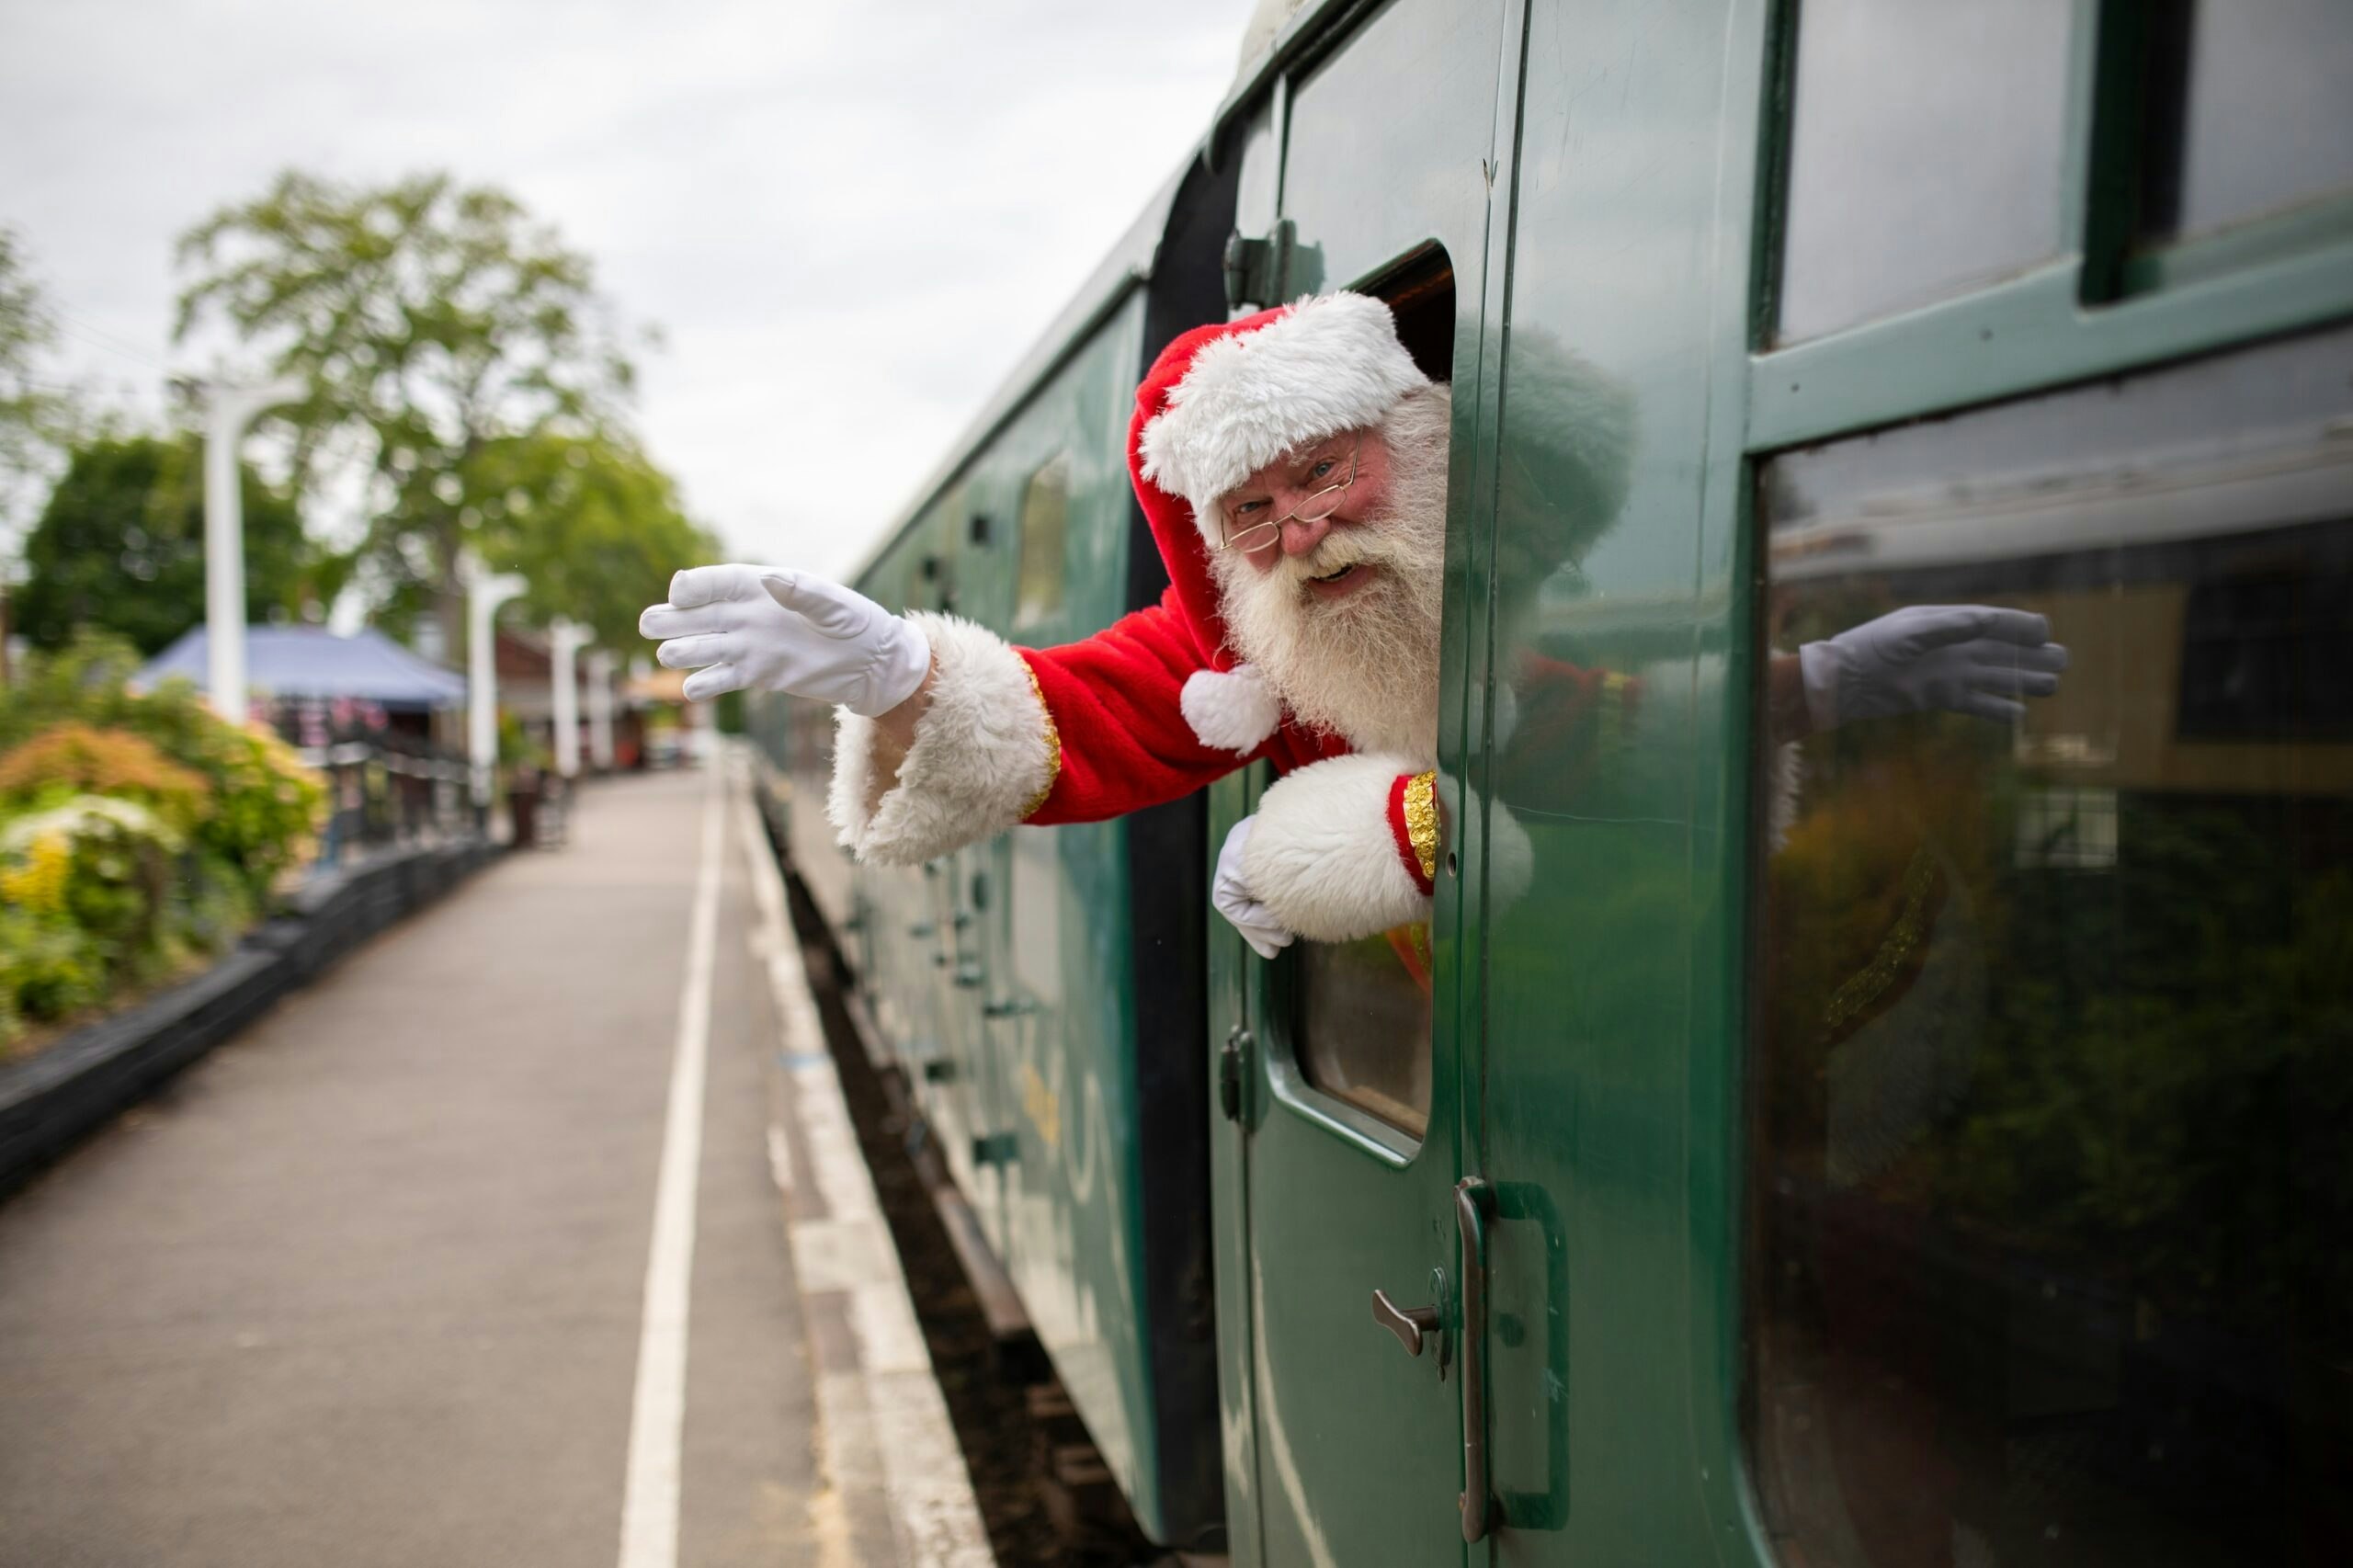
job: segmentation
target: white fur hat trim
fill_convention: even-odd
[[[1245,663],[1226,673],[1203,668],[1188,676],[1180,695],[1180,710],[1192,731],[1205,745],[1249,755],[1273,734],[1281,719],[1281,703],[1258,671]]]
[[[1213,339],[1196,352],[1184,376],[1169,392],[1167,408],[1146,424],[1141,437],[1143,477],[1189,502],[1206,536],[1214,503],[1250,475],[1302,445],[1378,422],[1404,394],[1429,383],[1397,337],[1393,317],[1386,302],[1369,295],[1342,292],[1304,299],[1262,327]]]

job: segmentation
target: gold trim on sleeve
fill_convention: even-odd
[[[1441,824],[1435,792],[1435,770],[1414,775],[1404,788],[1403,809],[1409,838],[1425,881],[1434,881]]]
[[[1062,742],[1056,722],[1044,696],[1033,666],[1024,657],[1021,662],[1039,707],[1041,719],[1048,758],[1047,777],[1044,783],[1022,809],[1019,819],[1025,821],[1043,806],[1058,780],[1063,762]]]

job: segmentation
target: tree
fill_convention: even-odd
[[[366,479],[371,523],[356,553],[363,579],[393,625],[427,608],[441,616],[451,650],[461,645],[460,558],[485,525],[486,502],[506,492],[483,489],[484,454],[501,440],[543,436],[589,439],[614,424],[634,381],[585,258],[497,189],[461,187],[445,174],[418,176],[382,188],[357,188],[290,170],[259,199],[221,210],[181,237],[178,261],[197,274],[178,300],[177,336],[216,317],[268,355],[272,372],[306,381],[310,396],[287,413],[296,426],[295,471],[310,482],[355,466]]]
[[[20,241],[12,231],[0,226],[0,519],[12,517],[23,492],[64,433],[72,415],[72,401],[58,389],[34,379],[38,363],[55,341],[58,327],[41,289],[29,275]]]
[[[37,648],[62,649],[83,628],[117,631],[147,656],[161,650],[206,616],[201,446],[196,439],[131,436],[93,439],[73,449],[67,469],[25,542],[26,580],[14,606],[18,627]],[[306,539],[295,503],[247,467],[243,468],[243,506],[248,620],[294,614],[331,599],[339,583],[339,563],[316,552]]]
[[[590,628],[603,645],[618,648],[632,643],[639,612],[677,570],[713,557],[716,542],[680,510],[672,481],[632,446],[614,435],[576,438],[544,432],[488,442],[469,462],[463,475],[468,494],[481,496],[477,547],[488,566],[522,574],[531,585],[524,607],[542,622],[563,614]]]
[[[15,563],[10,551],[20,517],[39,482],[43,479],[74,415],[72,401],[54,386],[46,386],[33,377],[38,364],[56,339],[57,326],[40,288],[29,276],[18,239],[12,231],[0,226],[0,687],[10,679],[6,644],[13,628],[10,584]]]

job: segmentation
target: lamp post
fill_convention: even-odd
[[[587,664],[589,681],[588,705],[591,762],[599,772],[610,772],[614,763],[613,710],[613,682],[616,661],[613,653],[601,650],[590,653]]]
[[[491,803],[497,743],[495,693],[494,626],[498,607],[528,591],[528,581],[517,574],[476,575],[468,585],[469,739],[472,800],[479,817]]]
[[[246,718],[245,596],[238,448],[247,424],[265,409],[300,398],[308,389],[302,381],[284,378],[256,386],[216,386],[210,389],[204,459],[208,696],[215,713],[240,725]]]
[[[564,618],[557,618],[550,626],[551,673],[557,773],[567,781],[578,777],[580,761],[579,706],[576,653],[593,639],[594,633]]]

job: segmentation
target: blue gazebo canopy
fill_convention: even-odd
[[[347,638],[312,626],[252,626],[246,630],[246,657],[249,688],[275,699],[348,699],[373,702],[390,710],[422,710],[463,705],[468,687],[463,676],[437,665],[370,628]],[[184,676],[202,687],[208,676],[208,630],[199,624],[142,668],[132,684],[144,691],[173,676]]]

